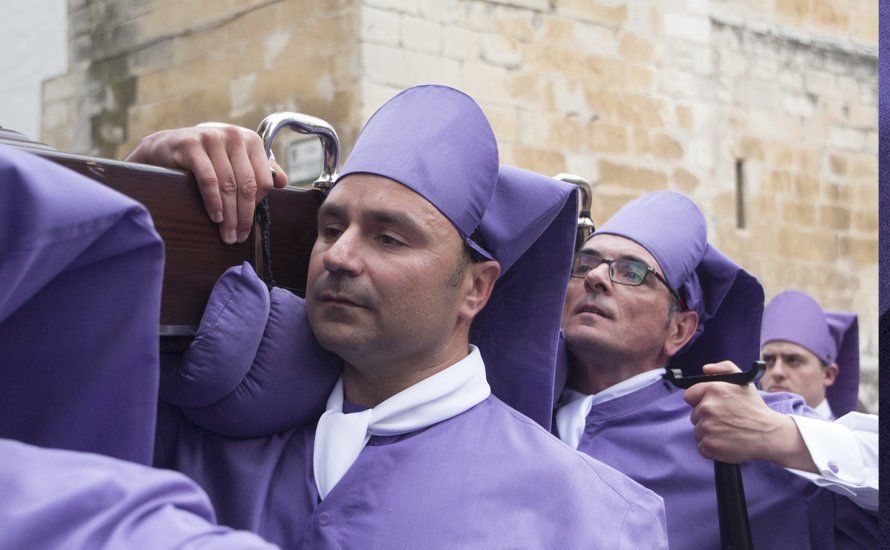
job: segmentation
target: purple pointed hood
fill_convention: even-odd
[[[772,341],[787,341],[805,348],[814,354],[825,364],[837,363],[838,374],[834,384],[825,391],[833,413],[838,417],[856,409],[859,386],[858,318],[854,313],[824,311],[818,303],[805,293],[793,289],[776,295],[765,309],[761,334],[761,346]]]
[[[561,393],[563,382],[557,364],[561,315],[571,267],[577,219],[577,190],[574,186],[537,173],[501,165],[496,189],[480,225],[479,234],[493,257],[500,262],[502,273],[486,306],[474,321],[469,339],[480,348],[487,367],[488,380],[494,394],[511,406],[522,412],[549,430],[556,396]]]
[[[404,90],[381,107],[365,125],[337,180],[358,173],[375,174],[399,182],[425,198],[450,220],[469,247],[490,260],[492,255],[472,238],[485,212],[497,182],[498,174],[498,151],[494,134],[483,112],[472,98],[453,88],[435,85],[423,85]]]

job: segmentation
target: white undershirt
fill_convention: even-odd
[[[828,420],[835,420],[835,417],[829,403],[827,399],[823,399],[814,409],[819,415]]]
[[[847,497],[860,507],[875,513],[878,509],[879,496],[878,441],[878,416],[853,412],[835,421],[791,415],[797,426],[808,450],[821,475],[790,469],[788,471],[806,478],[817,485]],[[660,368],[641,373],[590,396],[570,389],[565,389],[560,400],[562,404],[556,414],[556,423],[560,439],[572,448],[577,449],[584,431],[587,417],[593,406],[637,391],[659,381],[666,370]],[[815,409],[819,414],[832,413],[826,400]]]
[[[564,390],[561,399],[562,405],[556,413],[556,423],[560,439],[574,449],[577,449],[586,424],[586,419],[593,405],[600,404],[635,392],[660,380],[665,372],[664,368],[657,368],[633,376],[603,390],[593,395],[584,394],[568,388]]]

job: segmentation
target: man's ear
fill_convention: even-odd
[[[687,342],[689,342],[695,333],[698,326],[698,314],[694,311],[677,311],[672,316],[669,325],[668,337],[665,343],[664,348],[667,357],[671,357],[680,351]]]
[[[496,261],[491,260],[472,263],[468,264],[464,276],[463,295],[459,311],[459,317],[471,321],[485,306],[490,296],[500,271],[500,264]]]
[[[824,367],[823,370],[824,377],[823,382],[823,386],[827,388],[833,385],[836,381],[839,370],[839,368],[835,362],[829,365]]]

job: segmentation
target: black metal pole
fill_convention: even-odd
[[[751,538],[749,520],[741,473],[739,465],[714,461],[715,481],[721,541],[721,548],[725,550],[752,550],[753,546]],[[729,374],[690,376],[684,376],[679,369],[668,369],[665,378],[676,386],[685,389],[702,382],[725,382],[742,385],[754,382],[762,376],[766,365],[761,361],[756,361],[749,371]]]
[[[751,539],[749,521],[743,484],[739,465],[715,461],[714,466],[717,498],[718,514],[721,536],[721,548],[728,550],[748,550],[753,548]]]

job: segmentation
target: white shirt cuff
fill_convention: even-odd
[[[806,478],[818,485],[849,498],[861,507],[875,512],[878,507],[878,430],[877,416],[857,413],[850,413],[834,422],[813,418],[791,415],[820,474],[814,474],[791,469],[789,471]]]

